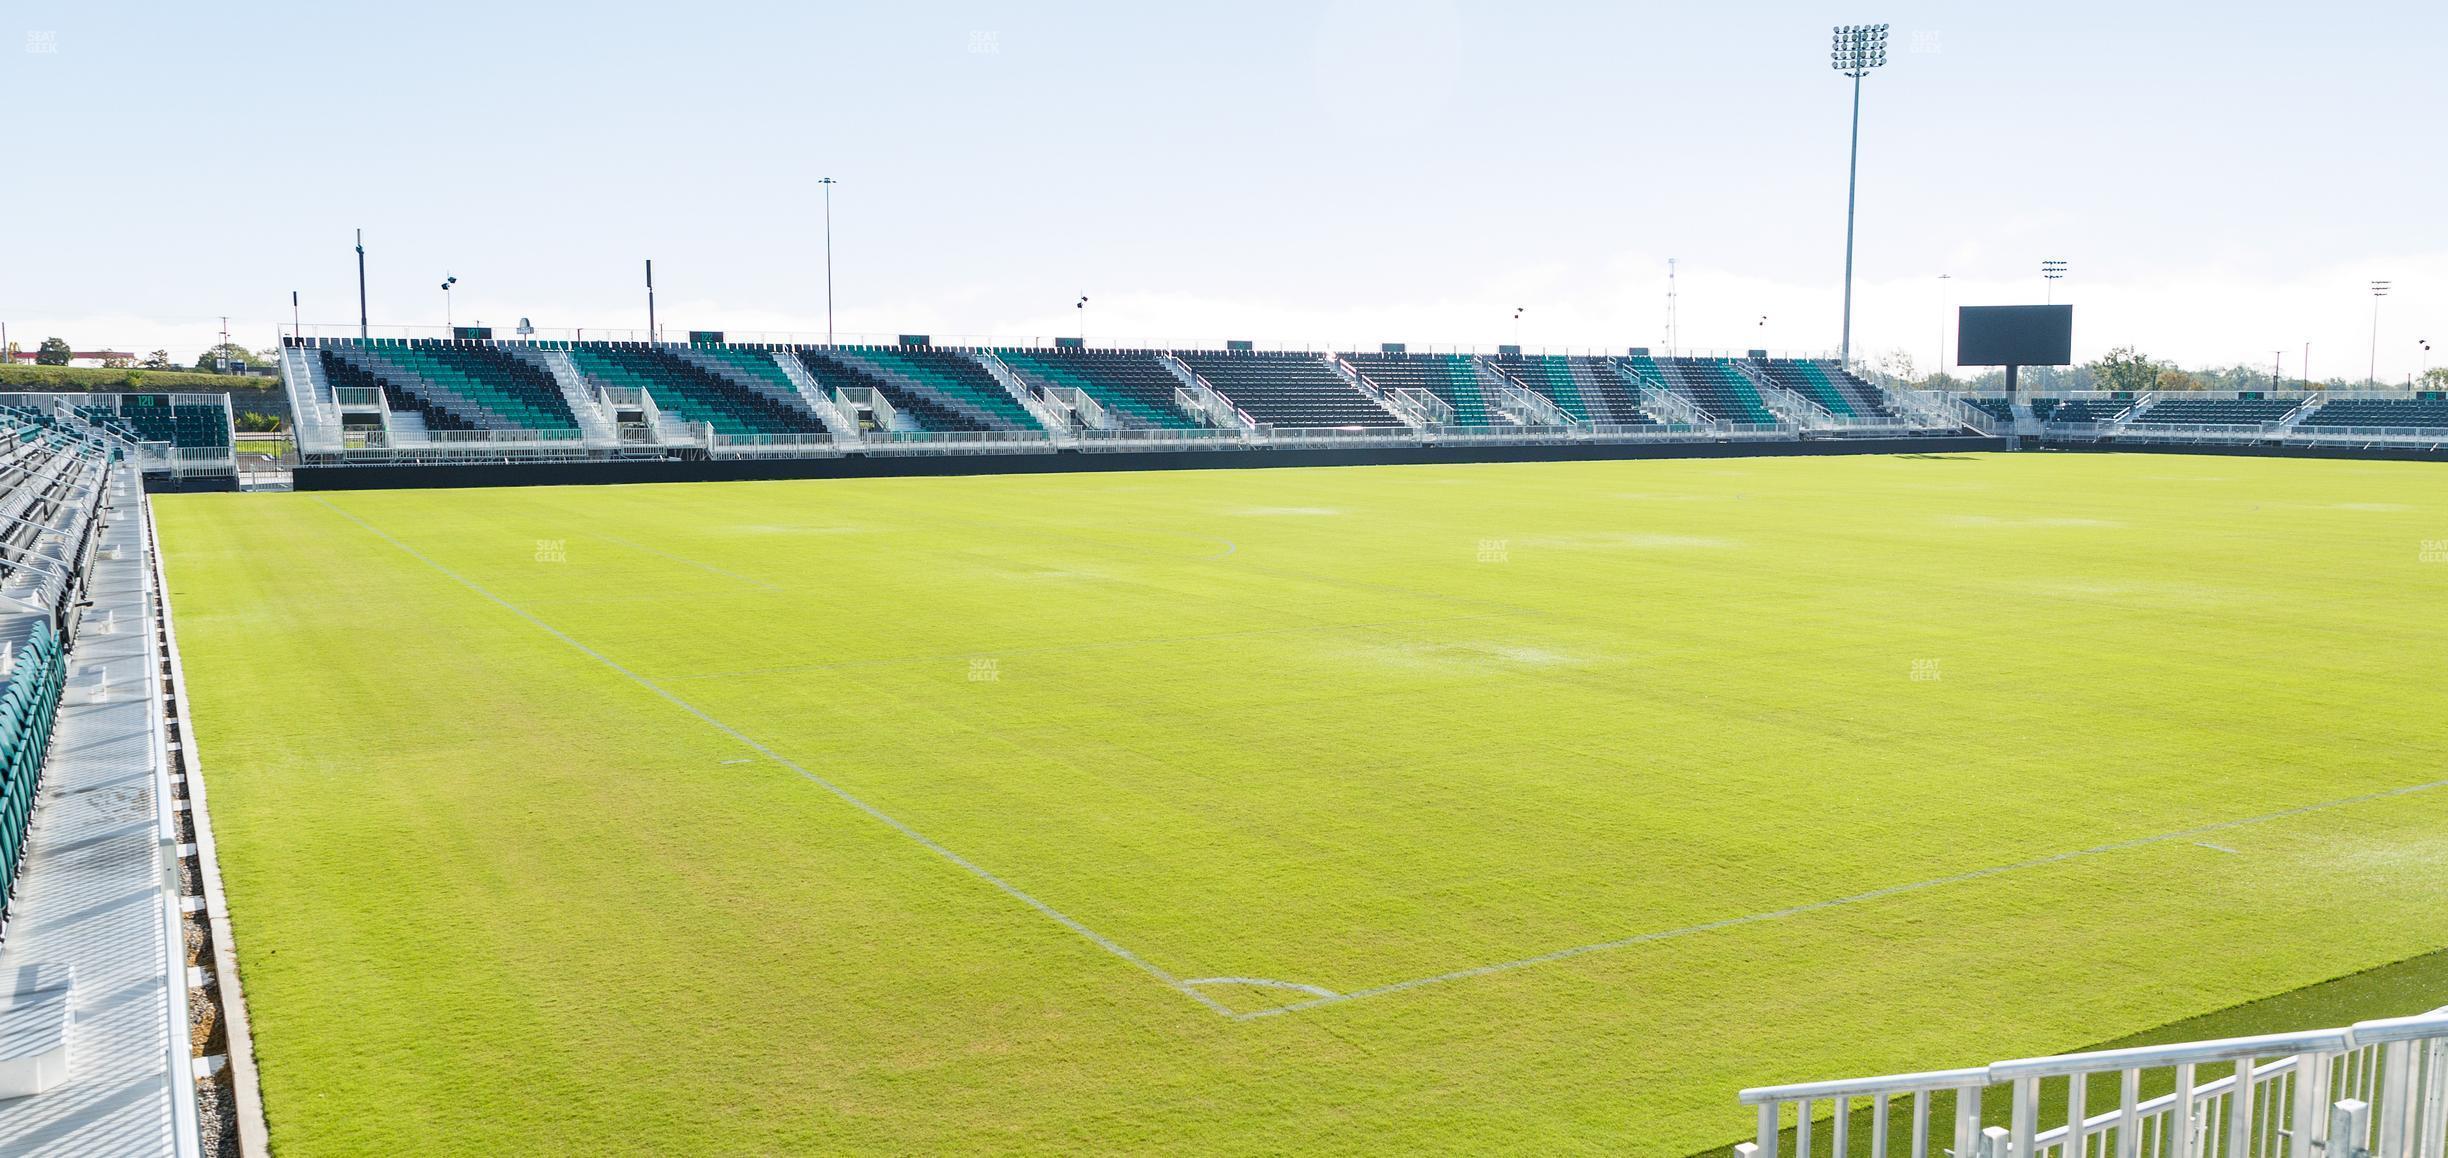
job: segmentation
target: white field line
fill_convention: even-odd
[[[1288,989],[1312,994],[1325,999],[1341,996],[1334,991],[1320,986],[1262,978],[1234,977],[1213,977],[1186,980],[1180,983],[1186,986],[1226,985]]]
[[[665,700],[754,751],[793,771],[864,813],[1116,957],[1134,965],[1164,985],[1229,1018],[1233,1011],[1127,948],[1006,881],[834,783],[715,718],[703,710],[454,571],[366,521],[318,496],[316,501],[474,593],[499,606]]]
[[[1773,910],[1565,948],[1527,957],[1384,984],[1254,1012],[1229,1014],[1237,1020],[1247,1020],[1398,992],[1443,983],[1516,970],[1590,954],[1678,938],[1721,929],[1786,918],[2093,856],[2166,843],[2341,807],[2384,800],[2448,787],[2448,778],[2429,782],[2310,804],[2264,814],[2080,849]]]
[[[796,773],[915,842],[1217,1014],[1241,1022],[1533,967],[1587,955],[1818,912],[2090,857],[2177,841],[2358,804],[2376,802],[2448,787],[2446,779],[2329,800],[2256,815],[2089,847],[1782,908],[1554,950],[1544,953],[1337,993],[1319,986],[1252,978],[1207,978],[1185,981],[1020,889],[835,784],[715,718],[699,708],[318,495],[318,502],[431,568],[650,691],[731,738]],[[1321,994],[1275,1008],[1238,1013],[1200,991],[1198,985],[1245,984]]]

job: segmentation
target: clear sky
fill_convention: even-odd
[[[266,346],[299,290],[307,322],[355,324],[352,229],[366,229],[375,324],[440,326],[449,272],[458,322],[642,328],[641,258],[654,257],[665,327],[822,333],[826,298],[818,176],[833,175],[839,330],[1026,339],[1086,330],[1092,342],[1491,343],[1541,346],[1663,345],[1666,259],[1678,259],[1683,347],[1831,350],[1838,340],[1850,82],[1827,67],[1829,25],[1885,20],[1894,26],[1890,63],[1864,86],[1856,350],[1937,357],[1943,303],[2040,300],[2042,258],[2067,259],[2081,357],[2127,342],[2189,363],[2297,361],[2310,340],[2315,375],[2364,374],[2375,277],[2397,283],[2380,314],[2378,371],[2392,380],[2420,368],[2419,337],[2448,347],[2448,175],[2440,133],[2448,99],[2448,4],[1818,3],[1541,4],[1405,0],[1217,4],[157,4],[0,0],[0,123],[11,146],[0,179],[0,316],[12,340],[199,351],[227,313],[240,341]]]

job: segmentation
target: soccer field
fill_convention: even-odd
[[[2448,471],[2427,464],[2025,454],[1400,467],[458,491],[163,496],[155,501],[275,1145],[283,1154],[1077,1150],[1690,1153],[1744,1134],[1741,1085],[1957,1065],[2076,1047],[2448,945],[2447,564],[2421,561],[2448,533]]]

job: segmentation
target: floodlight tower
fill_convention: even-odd
[[[2367,385],[2376,387],[2376,354],[2380,299],[2388,294],[2392,282],[2385,280],[2371,280],[2370,291],[2373,297],[2373,306],[2370,355],[2367,371]]]
[[[1849,170],[1844,283],[1844,307],[1841,354],[1844,366],[1850,367],[1850,326],[1852,311],[1852,282],[1854,259],[1854,224],[1857,195],[1859,122],[1861,98],[1861,81],[1871,70],[1886,63],[1887,24],[1840,26],[1834,28],[1830,67],[1854,79],[1850,169]]]
[[[835,343],[834,329],[833,266],[830,203],[831,187],[838,182],[827,175],[818,181],[823,190],[826,287],[827,347],[832,347]]]
[[[451,292],[458,279],[454,276],[446,273],[446,278],[440,285],[440,289],[444,293],[446,304],[446,329],[453,328],[453,321],[451,305]]]
[[[2044,300],[2053,305],[2053,293],[2054,281],[2064,278],[2068,264],[2063,259],[2047,259],[2042,262],[2042,275],[2047,284],[2047,293]]]

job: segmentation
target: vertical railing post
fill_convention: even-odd
[[[2421,1100],[2421,1126],[2417,1140],[2418,1154],[2437,1155],[2448,1149],[2448,1038],[2436,1038],[2426,1043],[2425,1053],[2427,1060]]]
[[[2367,1102],[2349,1098],[2334,1103],[2330,1117],[2329,1158],[2368,1158],[2371,1152],[2367,1145],[2370,1117],[2370,1106]]]
[[[1978,1086],[1967,1086],[1956,1090],[1955,1156],[1959,1158],[1974,1154],[1980,1128],[1982,1089]]]
[[[2037,1123],[2040,1077],[2020,1077],[2014,1082],[2012,1094],[2012,1147],[2015,1158],[2031,1158],[2038,1129]],[[2076,1075],[2068,1080],[2081,1081],[2080,1076]]]
[[[2085,1129],[2089,1074],[2071,1074],[2068,1079],[2066,1143],[2061,1149],[2061,1158],[2084,1158],[2087,1152]]]
[[[2230,1103],[2227,1108],[2227,1158],[2251,1158],[2252,1151],[2255,1090],[2253,1058],[2247,1057],[2236,1060]]]
[[[1760,1104],[1758,1111],[1758,1126],[1752,1158],[1778,1158],[1780,1102],[1771,1101]]]
[[[2328,1124],[2325,1111],[2332,1054],[2307,1052],[2296,1057],[2292,1144],[2289,1150],[2290,1158],[2320,1158]]]
[[[1928,1151],[1928,1132],[1930,1116],[1930,1092],[1925,1089],[1914,1091],[1909,1158],[1926,1158]]]
[[[2140,1069],[2128,1068],[2120,1074],[2120,1113],[2117,1129],[2117,1158],[2140,1158],[2140,1140],[2142,1120],[2139,1110],[2140,1096]]]
[[[2373,1148],[2380,1158],[2415,1158],[2410,1152],[2412,1139],[2409,1130],[2412,1120],[2409,1112],[2414,1102],[2417,1076],[2412,1041],[2395,1041],[2383,1046],[2380,1059],[2382,1071],[2373,1091],[2380,1101],[2378,1134],[2373,1140]]]
[[[2192,1158],[2194,1151],[2194,1090],[2197,1065],[2188,1062],[2178,1065],[2175,1072],[2175,1098],[2171,1106],[2161,1151],[2173,1158]],[[2232,1158],[2245,1158],[2238,1154]]]
[[[1988,1127],[1982,1131],[1979,1158],[2009,1158],[2012,1148],[2009,1130],[2003,1127]]]

